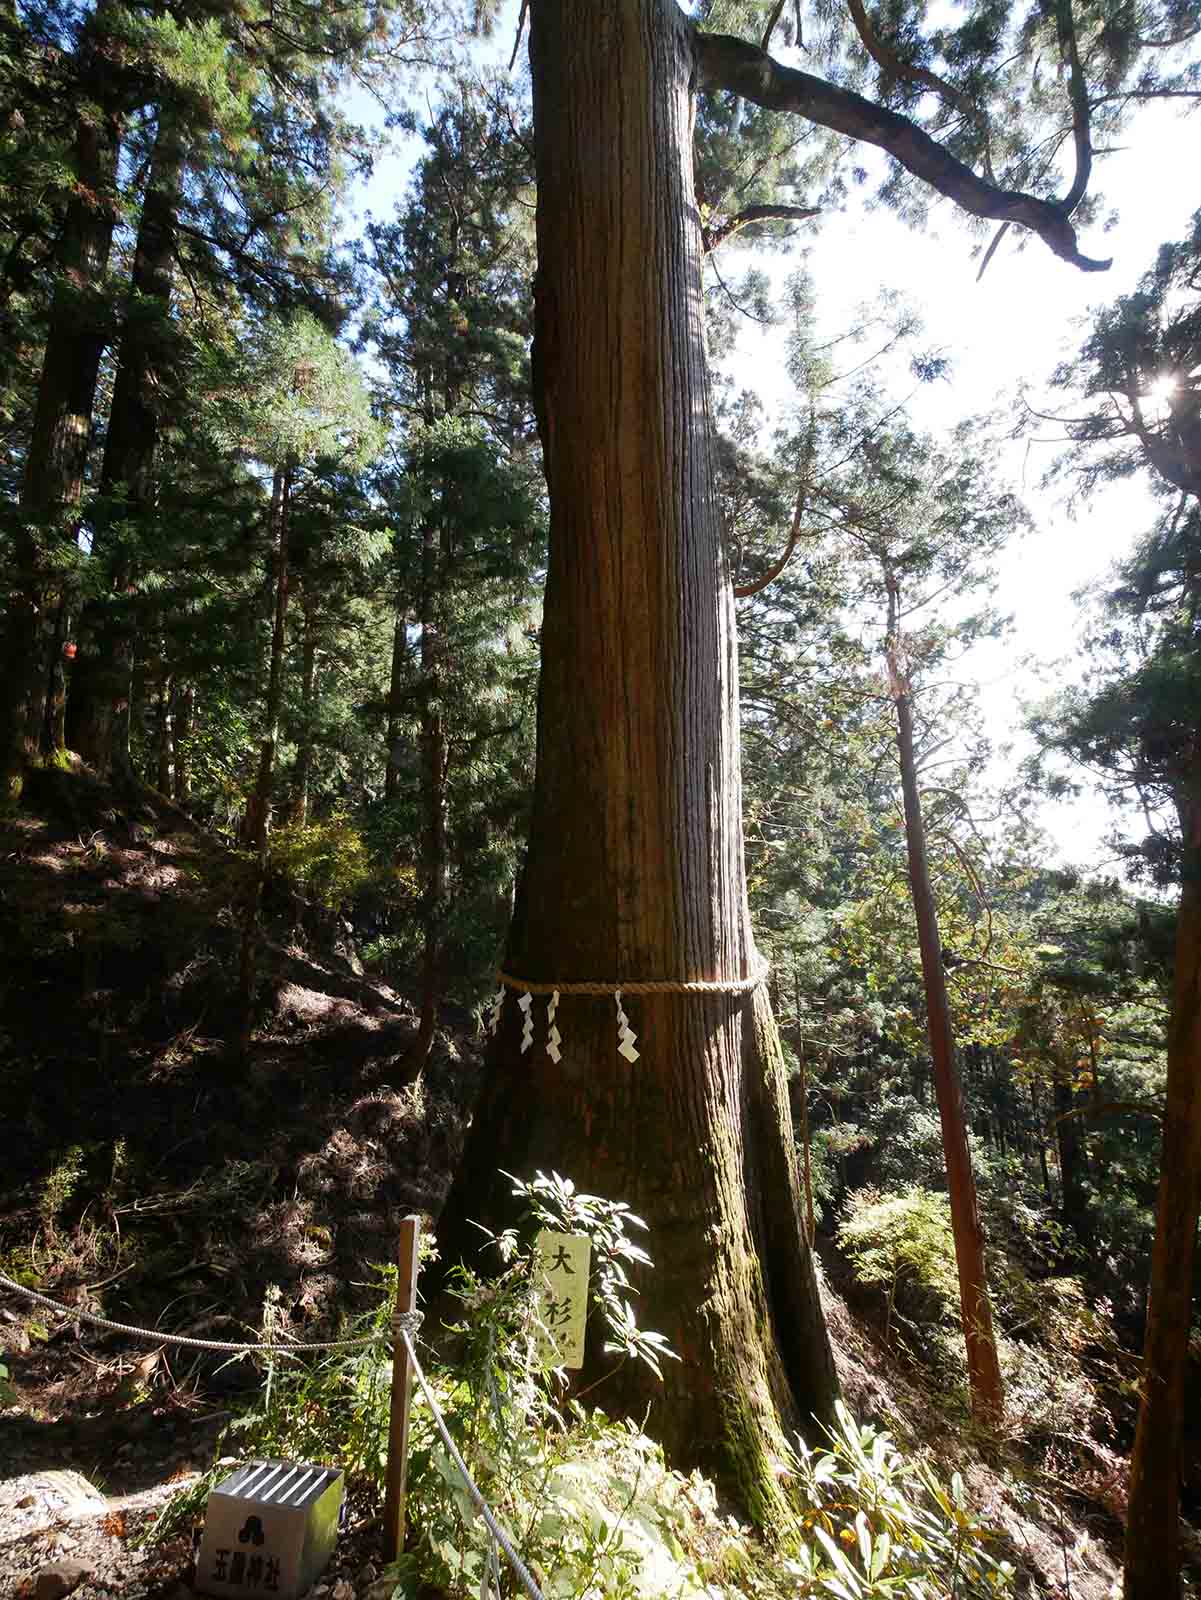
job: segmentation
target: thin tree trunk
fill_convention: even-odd
[[[1043,1190],[1048,1204],[1053,1203],[1053,1191],[1047,1161],[1046,1142],[1042,1119],[1041,1107],[1038,1099],[1036,1079],[1032,1076],[1030,1082],[1030,1093],[1035,1135],[1040,1166]]]
[[[75,515],[82,495],[104,332],[101,282],[108,266],[116,213],[114,193],[120,125],[105,90],[106,67],[97,46],[111,0],[100,0],[81,42],[84,78],[100,107],[100,114],[79,116],[72,155],[73,179],[56,257],[58,281],[51,305],[44,357],[20,497],[15,542],[17,576],[9,600],[4,630],[4,668],[0,683],[0,796],[19,798],[25,764],[37,757],[48,682],[50,637],[60,597],[60,583],[47,556],[50,547],[73,536]]]
[[[315,607],[311,581],[306,579],[302,592],[302,647],[301,694],[299,740],[293,778],[294,793],[292,819],[302,827],[308,825],[314,730],[316,717],[317,649],[317,633],[314,618]]]
[[[243,1054],[249,1047],[254,1019],[261,907],[268,866],[270,816],[283,696],[288,596],[288,536],[292,464],[274,469],[270,515],[274,558],[274,611],[268,684],[256,786],[249,802],[245,834],[255,858],[243,924],[239,987],[241,1014],[239,1045]]]
[[[1070,1065],[1057,1061],[1053,1066],[1053,1097],[1056,1135],[1061,1178],[1063,1218],[1081,1245],[1091,1244],[1093,1233],[1083,1178],[1083,1153],[1076,1095],[1070,1080]]]
[[[155,770],[156,786],[160,794],[170,796],[172,788],[172,720],[171,716],[172,674],[165,668],[160,678],[156,708],[156,759]]]
[[[895,577],[886,571],[889,599],[887,647],[889,675],[897,714],[897,738],[902,784],[909,872],[917,928],[927,1008],[928,1033],[943,1140],[973,1415],[984,1428],[996,1428],[1003,1417],[1003,1389],[993,1330],[984,1249],[961,1088],[957,1066],[936,909],[931,885],[917,778],[910,688],[901,664],[898,633],[899,602]]]
[[[190,744],[195,724],[195,686],[191,683],[177,683],[172,723],[173,766],[174,774],[174,797],[177,803],[186,806],[191,798],[191,773]]]
[[[422,909],[423,943],[419,1024],[410,1053],[410,1070],[424,1065],[432,1045],[441,997],[441,940],[447,889],[447,775],[448,753],[442,705],[442,671],[444,647],[437,616],[438,596],[445,531],[430,525],[424,530],[423,545],[421,640],[422,699],[421,728],[423,829],[422,834]]]
[[[65,658],[70,620],[66,596],[60,596],[50,643],[50,655],[44,715],[44,729],[41,741],[43,752],[56,754],[66,749],[65,718],[66,696]]]
[[[1193,1267],[1201,1192],[1201,782],[1194,776],[1187,790],[1177,794],[1183,849],[1181,896],[1177,916],[1172,1011],[1168,1043],[1163,1142],[1155,1238],[1152,1252],[1139,1416],[1131,1467],[1124,1568],[1124,1600],[1175,1600],[1180,1588],[1179,1496],[1180,1463],[1193,1292]]]
[[[398,611],[395,618],[392,650],[387,725],[387,758],[385,772],[385,800],[394,801],[400,792],[401,765],[400,758],[400,699],[408,650],[407,643],[406,618],[403,611]]]
[[[102,777],[128,769],[128,690],[134,639],[129,599],[135,593],[136,552],[119,530],[123,522],[137,529],[154,502],[153,464],[157,443],[161,389],[170,333],[168,322],[184,144],[176,122],[164,112],[160,117],[135,250],[131,288],[109,416],[101,478],[100,514],[92,554],[109,569],[108,593],[85,604],[80,622],[81,647],[71,678],[69,725],[71,745]]]
[[[802,1169],[803,1189],[805,1204],[806,1240],[811,1249],[815,1242],[815,1214],[812,1183],[811,1152],[808,1112],[808,1086],[805,1047],[803,1039],[798,1046],[799,1078],[800,1133],[803,1163]]]
[[[538,980],[741,979],[755,962],[744,880],[734,604],[716,501],[700,268],[701,244],[692,173],[694,35],[674,0],[532,0],[530,11],[538,196],[535,385],[551,506],[533,824],[506,955],[506,970]],[[558,1017],[565,1058],[556,1066],[545,1053],[545,1000],[535,1001],[535,1047],[522,1055],[516,1004],[507,1004],[465,1155],[443,1217],[443,1260],[479,1251],[468,1219],[509,1220],[512,1202],[498,1167],[523,1175],[556,1168],[594,1192],[625,1200],[647,1220],[654,1270],[639,1274],[639,1323],[663,1331],[683,1359],[666,1364],[662,1386],[633,1362],[613,1374],[596,1337],[581,1375],[605,1409],[645,1414],[674,1462],[712,1469],[760,1523],[782,1529],[791,1515],[779,1484],[787,1432],[831,1416],[837,1385],[801,1215],[799,1176],[783,1061],[765,987],[748,994],[662,993],[626,1001],[642,1057],[631,1066],[618,1052],[613,998],[562,997]]]

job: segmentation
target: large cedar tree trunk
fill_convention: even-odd
[[[910,685],[898,659],[898,594],[895,579],[888,574],[889,618],[887,641],[889,674],[895,704],[909,872],[927,1008],[927,1025],[944,1152],[972,1408],[976,1420],[987,1429],[999,1426],[1003,1415],[1002,1381],[993,1330],[982,1227],[980,1223],[960,1077],[958,1072],[937,915],[931,884],[917,777]]]
[[[508,943],[506,969],[533,979],[738,979],[754,959],[744,879],[734,606],[716,506],[701,281],[701,241],[692,177],[694,38],[674,0],[533,0],[530,19],[539,205],[535,369],[551,514],[534,805],[529,850]],[[555,1168],[596,1193],[626,1200],[648,1221],[655,1268],[640,1276],[639,1322],[667,1334],[683,1361],[667,1363],[662,1388],[629,1364],[592,1394],[605,1409],[650,1410],[650,1425],[676,1462],[713,1469],[757,1520],[774,1526],[786,1515],[779,1486],[783,1432],[830,1416],[837,1388],[813,1267],[801,1221],[795,1144],[779,1042],[764,987],[749,995],[662,995],[626,1001],[642,1057],[631,1066],[618,1054],[613,999],[563,997],[558,1015],[565,1055],[556,1067],[545,1054],[545,1000],[538,1000],[535,1048],[520,1055],[517,1005],[510,999],[441,1233],[446,1260],[478,1251],[466,1218],[499,1222],[512,1214],[498,1166],[523,1175]],[[590,1383],[611,1365],[593,1339],[582,1380]]]
[[[1124,1570],[1124,1600],[1157,1600],[1178,1595],[1180,1585],[1179,1474],[1193,1291],[1193,1268],[1201,1193],[1201,775],[1195,774],[1177,795],[1183,847],[1181,896],[1177,915],[1173,999],[1168,1044],[1164,1129],[1156,1229],[1152,1255],[1142,1377],[1142,1395],[1131,1469]]]

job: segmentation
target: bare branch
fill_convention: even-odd
[[[703,243],[706,254],[714,250],[728,238],[744,228],[758,223],[776,220],[797,222],[811,219],[821,214],[821,209],[782,204],[761,204],[748,206],[724,219],[718,226],[703,230]]]
[[[513,71],[518,55],[525,27],[528,10],[529,0],[522,0],[512,52],[508,68],[509,72]]]
[[[1002,222],[986,251],[976,278],[976,283],[980,282],[1005,234],[1010,226],[1010,222]]]
[[[1165,39],[1157,39],[1138,37],[1133,42],[1140,48],[1168,49],[1187,42],[1201,35],[1201,23]]]
[[[727,284],[718,267],[715,260],[711,260],[707,263],[712,269],[720,288],[732,307],[743,316],[761,326],[770,326],[774,320],[771,316],[761,316],[740,302],[735,296]]]
[[[769,49],[772,36],[785,7],[786,0],[778,0],[766,24],[760,46],[765,52]]]
[[[1055,17],[1062,61],[1068,72],[1068,95],[1072,107],[1076,170],[1068,193],[1059,203],[1065,215],[1070,215],[1085,196],[1091,174],[1092,156],[1089,93],[1087,83],[1079,55],[1071,0],[1055,0]]]
[[[767,109],[797,114],[818,125],[883,149],[906,169],[971,214],[984,219],[1025,226],[1038,235],[1056,255],[1085,271],[1106,270],[1111,263],[1083,256],[1078,247],[1075,233],[1061,203],[997,187],[979,176],[913,122],[854,93],[808,73],[781,65],[753,44],[730,36],[696,31],[700,77],[706,88],[726,90]]]
[[[806,497],[807,479],[805,474],[800,486],[788,539],[782,554],[765,575],[753,582],[743,585],[735,585],[733,591],[735,598],[746,598],[759,593],[780,576],[790,562],[799,538]]]
[[[1138,86],[1095,97],[1090,103],[1093,107],[1119,101],[1127,102],[1132,100],[1145,101],[1157,99],[1179,99],[1194,100],[1201,99],[1201,90],[1195,90],[1164,88],[1139,88]]]

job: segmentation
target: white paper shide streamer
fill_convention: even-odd
[[[561,1059],[561,1036],[555,1021],[557,1007],[559,1002],[559,990],[554,990],[548,1003],[547,1014],[548,1033],[547,1037],[546,1052],[554,1064],[558,1064]]]
[[[523,1015],[523,1029],[520,1050],[524,1055],[533,1045],[533,1020],[532,1016],[533,996],[527,992],[519,996],[518,1005]]]
[[[506,987],[502,984],[493,998],[488,1025],[489,1032],[492,1036],[496,1035],[500,1025],[506,993]]]
[[[622,992],[619,988],[614,995],[618,1029],[618,1052],[631,1064],[639,1058],[639,1051],[635,1048],[636,1036],[629,1024],[629,1020],[622,1006]]]

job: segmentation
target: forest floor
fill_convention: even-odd
[[[46,773],[32,788],[26,812],[0,823],[0,1075],[7,1112],[0,1170],[0,1271],[79,1309],[220,1341],[256,1337],[268,1285],[278,1286],[278,1327],[296,1339],[320,1338],[380,1299],[376,1267],[393,1259],[399,1219],[410,1211],[436,1216],[457,1157],[480,1061],[468,1015],[449,1012],[420,1078],[406,1064],[416,1016],[404,995],[364,977],[341,925],[285,931],[294,914],[278,907],[263,965],[270,1005],[248,1059],[236,1060],[226,1047],[237,932],[229,913],[229,853],[164,802],[123,805],[80,774]],[[188,1535],[146,1549],[138,1537],[178,1485],[211,1464],[223,1424],[263,1379],[248,1363],[159,1348],[58,1318],[0,1289],[0,1474],[0,1596],[187,1600],[193,1553]],[[1102,1504],[1055,1495],[1045,1483],[1015,1493],[1015,1478],[956,1436],[921,1374],[886,1350],[832,1254],[827,1255],[826,1307],[849,1407],[960,1472],[984,1514],[1003,1529],[1027,1591],[1062,1600],[1103,1600],[1115,1591],[1118,1524]],[[355,1505],[333,1565],[313,1592],[321,1600],[383,1600],[377,1522],[368,1505]]]

